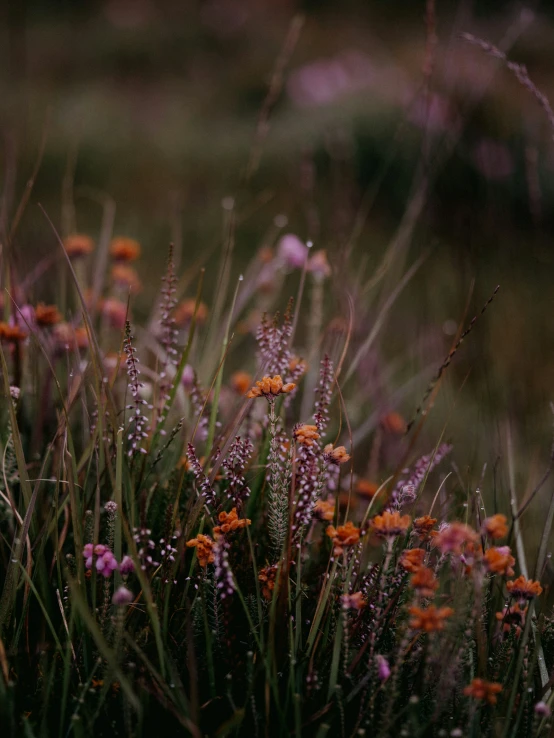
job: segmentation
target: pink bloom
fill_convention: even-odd
[[[134,571],[134,565],[133,561],[129,555],[125,555],[122,560],[120,564],[120,571],[123,575],[131,573]]]
[[[194,383],[194,371],[193,367],[188,364],[184,368],[181,377],[181,382],[183,386],[186,390],[190,390]]]
[[[98,544],[94,546],[90,542],[83,547],[83,555],[85,558],[85,565],[88,570],[92,569],[94,557],[96,556],[96,570],[105,577],[109,577],[114,570],[118,568],[117,560],[108,547],[103,544]]]
[[[391,676],[391,671],[387,660],[381,655],[377,655],[378,677],[382,682],[386,680]]]
[[[134,596],[126,587],[120,586],[115,592],[112,598],[112,603],[116,605],[122,605],[122,606],[130,604],[132,601]]]
[[[278,244],[278,256],[281,262],[290,268],[302,268],[306,262],[308,251],[307,247],[295,234],[285,234],[280,240]]]

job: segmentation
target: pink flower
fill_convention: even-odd
[[[322,279],[331,276],[331,268],[327,259],[326,250],[320,250],[315,252],[309,261],[308,267],[308,271],[312,273],[317,278]]]
[[[134,563],[130,556],[125,555],[121,561],[119,569],[122,575],[128,574],[134,572]]]
[[[119,605],[123,606],[131,603],[134,597],[134,596],[125,586],[120,586],[115,592],[112,598],[112,603],[115,605]]]
[[[90,542],[83,547],[83,555],[85,558],[85,565],[88,570],[92,570],[94,557],[96,556],[96,570],[105,577],[109,577],[114,570],[118,568],[117,560],[108,547],[103,544],[98,544],[94,546]]]
[[[382,681],[386,680],[391,676],[391,671],[387,660],[381,655],[377,655],[376,660],[377,660],[378,674],[378,678]]]
[[[278,256],[280,261],[290,268],[302,268],[306,262],[308,251],[307,247],[295,234],[285,234],[280,240],[278,244]]]
[[[194,383],[194,370],[191,365],[187,364],[184,368],[181,377],[181,382],[183,386],[186,390],[190,390]]]

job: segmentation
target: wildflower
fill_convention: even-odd
[[[119,287],[128,291],[132,294],[137,294],[142,288],[142,284],[137,272],[134,268],[123,263],[115,263],[111,270],[111,278],[114,284]]]
[[[114,260],[124,262],[134,261],[139,258],[141,251],[141,247],[138,241],[127,237],[116,237],[111,241],[110,248],[110,254]]]
[[[455,522],[442,527],[433,539],[433,545],[438,547],[442,554],[451,553],[457,555],[461,555],[465,546],[469,543],[476,543],[478,540],[478,534],[470,527],[462,523]]]
[[[378,536],[384,538],[397,536],[405,532],[409,527],[411,523],[411,517],[408,515],[401,516],[399,512],[392,512],[385,510],[383,513],[375,516],[370,523],[373,533]]]
[[[306,371],[308,367],[307,363],[302,359],[294,355],[290,360],[288,366],[289,369],[292,375],[293,374],[296,379],[303,375]]]
[[[342,607],[346,610],[350,609],[354,609],[358,611],[365,607],[367,603],[362,592],[360,591],[350,594],[345,594],[341,596]]]
[[[544,701],[540,701],[535,704],[534,709],[535,714],[541,717],[549,717],[552,713],[550,707]]]
[[[89,236],[82,234],[70,234],[64,241],[64,246],[67,253],[70,258],[78,258],[90,254],[94,249],[94,241]]]
[[[278,255],[281,262],[286,266],[290,268],[302,268],[306,261],[308,254],[308,248],[298,237],[293,234],[286,234],[281,237],[277,247]]]
[[[107,321],[114,329],[120,330],[124,329],[127,318],[127,304],[115,298],[108,298],[103,302],[102,311],[103,316],[105,317]]]
[[[379,485],[366,479],[361,478],[357,480],[355,488],[356,493],[361,496],[370,498],[373,497],[379,488]]]
[[[229,514],[223,511],[219,513],[218,519],[221,525],[214,527],[214,535],[226,534],[233,531],[244,528],[251,525],[251,520],[246,518],[239,519],[236,507],[234,507]]]
[[[231,386],[234,391],[239,395],[245,395],[251,385],[252,381],[252,376],[248,372],[242,371],[237,371],[231,376],[230,381]]]
[[[331,463],[337,465],[345,463],[349,461],[351,457],[347,452],[344,446],[333,447],[333,444],[327,444],[324,449],[325,458]]]
[[[463,692],[465,696],[468,696],[478,700],[484,700],[490,705],[496,704],[497,700],[496,695],[502,691],[502,687],[501,684],[494,682],[489,682],[480,678],[474,678],[471,683],[471,684],[465,687]]]
[[[294,383],[290,383],[284,384],[280,375],[277,375],[272,378],[268,376],[265,376],[252,387],[246,395],[246,397],[250,399],[264,396],[270,401],[279,395],[291,392],[296,386]]]
[[[508,533],[507,519],[505,515],[500,514],[496,514],[483,520],[482,530],[487,536],[493,540],[503,539]]]
[[[389,678],[391,674],[391,670],[387,660],[383,655],[377,655],[376,658],[377,663],[378,677],[380,681],[385,681]]]
[[[485,552],[484,557],[485,566],[491,573],[510,576],[514,575],[514,571],[512,567],[515,563],[515,559],[511,555],[511,549],[507,546],[501,547],[491,547]]]
[[[213,563],[215,558],[213,549],[214,547],[214,541],[208,536],[200,533],[197,537],[186,542],[187,548],[195,547],[199,563],[201,567],[206,568],[208,564]]]
[[[504,607],[503,611],[495,613],[496,620],[502,623],[502,631],[506,634],[510,632],[513,627],[515,627],[516,636],[519,636],[525,623],[526,614],[527,610],[526,607],[522,607],[517,603],[509,607]]]
[[[276,576],[277,572],[277,565],[270,565],[261,569],[258,574],[258,579],[262,584],[262,593],[266,600],[270,600],[272,596],[272,593],[275,587]]]
[[[326,534],[332,539],[334,546],[333,552],[335,556],[342,554],[345,547],[356,545],[360,539],[360,529],[355,527],[351,521],[349,521],[344,525],[339,526],[336,528],[331,525],[327,527]]]
[[[295,428],[294,433],[295,439],[301,444],[308,446],[312,446],[316,440],[321,436],[317,431],[317,425],[301,424]]]
[[[131,557],[126,554],[121,561],[119,569],[121,574],[124,575],[134,572],[134,563]]]
[[[392,435],[404,435],[406,432],[407,424],[404,418],[397,412],[391,412],[382,416],[380,420],[380,425],[384,431]]]
[[[188,298],[178,304],[174,313],[175,324],[180,327],[185,327],[191,322],[196,309],[196,322],[200,324],[204,323],[208,315],[208,308],[203,302],[199,302],[197,307],[195,299]]]
[[[418,536],[422,541],[428,541],[431,537],[431,532],[433,528],[437,521],[438,520],[427,515],[421,517],[417,518],[413,521],[413,530],[414,534]]]
[[[415,548],[413,549],[405,550],[400,557],[400,564],[407,572],[414,573],[422,567],[425,556],[425,550],[420,548]]]
[[[420,567],[410,579],[410,586],[416,590],[421,597],[433,597],[435,592],[438,588],[439,584],[431,569],[424,567]]]
[[[85,558],[85,565],[87,569],[92,569],[94,558],[96,556],[96,562],[95,567],[98,573],[102,574],[106,578],[110,577],[114,570],[118,568],[117,560],[111,550],[106,546],[102,544],[93,545],[92,543],[87,543],[83,549],[83,555]]]
[[[229,544],[221,537],[216,543],[214,547],[215,579],[217,589],[222,600],[233,594],[235,590],[235,586],[228,558],[228,552]]]
[[[2,340],[13,343],[24,340],[27,336],[27,333],[21,329],[19,325],[10,325],[9,323],[1,321],[0,324],[0,340]]]
[[[322,520],[327,521],[333,520],[335,511],[335,506],[334,502],[327,501],[321,500],[317,500],[314,506],[314,512],[315,516]]]
[[[122,606],[130,604],[133,600],[134,596],[125,586],[120,586],[114,593],[112,600],[112,604]]]
[[[330,276],[332,271],[327,258],[326,250],[317,250],[309,260],[307,270],[313,274],[315,278],[321,280]]]
[[[541,595],[543,590],[539,582],[531,580],[527,580],[524,576],[520,575],[516,580],[508,581],[506,585],[511,596],[521,600],[530,600]]]
[[[35,319],[37,324],[42,327],[51,326],[61,322],[62,316],[55,305],[46,305],[43,303],[39,303],[35,310]]]
[[[453,609],[449,607],[442,607],[438,608],[434,605],[431,605],[427,608],[420,608],[416,606],[409,607],[409,612],[412,617],[409,624],[412,629],[417,630],[422,630],[427,633],[434,631],[439,631],[445,629],[444,621],[454,613]]]

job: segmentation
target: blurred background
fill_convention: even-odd
[[[471,33],[501,47],[511,60],[525,64],[534,83],[554,101],[554,6],[548,1],[527,3],[459,0],[310,0],[174,0],[10,0],[2,4],[0,37],[2,222],[11,217],[44,146],[39,172],[13,246],[22,275],[57,246],[37,203],[41,203],[62,235],[74,230],[99,237],[106,198],[115,204],[114,233],[137,238],[144,248],[139,270],[145,288],[136,301],[145,314],[157,293],[169,240],[175,240],[183,270],[205,259],[208,297],[218,269],[209,267],[223,245],[226,213],[236,211],[234,275],[278,232],[291,232],[325,250],[333,269],[325,294],[326,316],[349,317],[349,295],[355,310],[353,346],[361,346],[387,298],[410,267],[422,260],[387,316],[378,342],[356,369],[374,405],[392,406],[410,420],[428,383],[449,350],[459,326],[467,324],[500,283],[500,291],[456,356],[428,423],[432,444],[441,432],[455,444],[461,479],[479,479],[483,465],[514,458],[519,499],[540,479],[550,454],[554,389],[554,130],[539,102],[502,63],[460,36]],[[39,298],[55,301],[56,279],[40,285]],[[353,406],[353,423],[361,425],[370,409]]]

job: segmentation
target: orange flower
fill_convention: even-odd
[[[410,581],[411,586],[418,591],[419,595],[423,597],[433,597],[435,592],[438,588],[439,584],[432,570],[426,567],[420,567],[411,578]]]
[[[530,600],[541,595],[543,590],[539,582],[532,580],[527,580],[524,576],[520,575],[516,580],[508,581],[506,585],[511,596],[521,600]]]
[[[358,479],[355,489],[356,493],[362,496],[370,498],[373,497],[379,488],[379,486],[375,483],[365,479]]]
[[[38,325],[43,327],[57,324],[62,321],[62,316],[55,305],[46,305],[43,303],[39,303],[35,310],[35,318]]]
[[[464,688],[464,695],[471,697],[474,699],[486,701],[489,705],[494,705],[497,701],[496,695],[502,691],[502,687],[501,684],[494,682],[489,682],[480,678],[476,678],[472,680],[471,684]]]
[[[493,540],[503,539],[508,533],[507,519],[505,515],[500,514],[496,514],[485,519],[482,526],[483,531],[487,536]]]
[[[406,432],[407,424],[403,417],[397,412],[391,412],[381,417],[380,424],[384,431],[393,435],[404,435]]]
[[[360,610],[365,607],[367,603],[361,591],[355,592],[356,593],[342,595],[341,598],[342,605],[344,609],[353,609]]]
[[[370,522],[371,528],[374,534],[381,537],[392,537],[397,536],[405,532],[409,527],[411,523],[411,517],[408,515],[401,516],[399,512],[392,512],[385,510],[382,514],[376,515]]]
[[[410,627],[415,630],[422,630],[427,633],[434,631],[439,631],[445,629],[444,621],[454,613],[453,609],[449,607],[442,607],[437,609],[435,605],[431,605],[427,608],[420,608],[416,606],[409,607],[409,612],[412,617],[409,623]]]
[[[244,371],[237,371],[231,376],[230,381],[231,386],[236,393],[240,395],[244,395],[247,391],[250,386],[251,386],[252,378],[250,374]]]
[[[518,603],[517,603],[512,606],[503,608],[504,610],[496,613],[495,616],[498,621],[502,623],[502,631],[505,633],[509,633],[514,626],[516,630],[516,636],[519,636],[525,623],[527,608],[522,606]]]
[[[142,284],[137,272],[133,267],[123,263],[115,263],[111,270],[111,278],[115,285],[131,292],[131,294],[137,294],[142,288]]]
[[[186,542],[186,547],[195,547],[199,563],[201,567],[206,568],[207,565],[214,562],[214,551],[213,553],[214,541],[208,536],[200,533],[197,537]]]
[[[2,340],[13,343],[24,340],[27,336],[27,333],[21,329],[19,325],[10,325],[9,323],[1,321],[0,324],[0,340]]]
[[[271,599],[275,585],[277,570],[277,565],[270,565],[261,569],[258,574],[258,579],[262,584],[262,594],[267,600]]]
[[[433,537],[433,545],[439,548],[443,554],[450,553],[457,555],[461,555],[466,545],[470,543],[476,543],[478,540],[478,534],[470,527],[462,523],[455,522],[447,525],[437,532],[436,536]]]
[[[413,523],[413,530],[416,535],[423,541],[428,541],[431,537],[431,532],[433,528],[437,521],[438,520],[427,515],[420,517],[415,519]]]
[[[139,258],[141,251],[141,247],[138,241],[127,237],[116,237],[111,241],[110,248],[110,255],[117,261],[127,262],[135,260]]]
[[[126,321],[128,317],[127,304],[115,298],[107,298],[102,305],[102,314],[113,328],[117,330],[122,330],[125,326]]]
[[[174,313],[174,317],[176,324],[180,327],[187,326],[192,320],[196,306],[196,299],[185,299],[177,306]],[[208,314],[208,308],[204,303],[200,302],[196,312],[196,322],[200,324],[204,323]]]
[[[90,254],[94,249],[94,241],[89,236],[82,234],[70,234],[64,241],[65,250],[70,258],[76,258]]]
[[[343,446],[334,447],[333,444],[327,444],[324,449],[324,453],[326,458],[329,462],[333,464],[338,465],[345,463],[349,461],[351,457],[347,452],[345,447]]]
[[[400,565],[408,572],[414,573],[422,567],[425,556],[425,550],[420,548],[413,548],[415,549],[404,550],[400,558]]]
[[[486,568],[492,573],[503,575],[511,576],[515,573],[512,567],[515,563],[515,559],[511,554],[511,549],[507,546],[501,547],[492,547],[487,550],[484,555],[484,560]]]
[[[280,375],[277,375],[272,378],[266,375],[261,380],[256,382],[255,386],[251,388],[246,397],[250,399],[264,396],[270,401],[279,395],[291,392],[296,386],[296,384],[292,383],[283,384],[283,382]]]
[[[302,424],[295,428],[294,435],[297,441],[301,444],[308,446],[312,446],[316,440],[321,436],[317,431],[317,426],[315,425]]]
[[[317,500],[314,507],[314,512],[315,516],[322,520],[327,521],[333,520],[335,511],[335,506],[334,502],[327,501],[321,500]]]
[[[349,521],[344,525],[339,526],[336,528],[331,525],[327,527],[326,534],[332,539],[334,546],[333,552],[336,556],[343,553],[345,547],[356,545],[360,539],[360,529],[355,527],[351,521]]]
[[[214,527],[214,535],[226,534],[228,533],[251,525],[251,520],[246,518],[239,519],[236,507],[234,507],[229,514],[223,511],[219,513],[218,519],[221,525]]]

